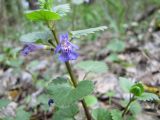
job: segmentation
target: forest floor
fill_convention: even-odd
[[[160,53],[160,31],[155,31],[151,33],[145,33],[148,37],[146,41],[130,39],[126,43],[126,47],[124,51],[118,53],[118,57],[119,61],[111,61],[106,57],[110,55],[110,51],[106,49],[106,45],[113,36],[110,32],[104,32],[101,37],[97,40],[93,42],[88,42],[80,45],[80,51],[79,49],[80,56],[77,61],[72,61],[73,67],[78,61],[87,60],[98,60],[103,61],[107,64],[109,68],[108,72],[101,74],[96,75],[94,74],[88,74],[87,79],[93,80],[95,85],[95,89],[94,94],[98,99],[98,103],[93,107],[100,106],[106,108],[118,108],[122,110],[124,106],[119,103],[119,100],[128,99],[129,95],[122,92],[119,83],[119,76],[127,76],[128,79],[135,82],[140,81],[148,87],[156,89],[157,91],[152,90],[158,95],[160,95]],[[45,92],[43,88],[43,84],[45,79],[55,77],[63,74],[61,71],[65,73],[63,64],[59,63],[57,64],[56,60],[52,56],[53,53],[38,51],[24,58],[25,57],[19,56],[24,60],[24,64],[21,67],[19,72],[15,72],[14,68],[8,67],[1,65],[0,72],[0,77],[1,81],[0,88],[0,94],[1,98],[8,98],[13,101],[6,106],[0,113],[1,116],[6,115],[14,115],[17,107],[25,103],[27,107],[35,107],[36,98]],[[154,120],[159,119],[160,115],[160,103],[141,102],[142,110],[141,114],[137,115],[137,120]],[[39,110],[32,115],[38,117],[38,120],[42,119],[47,118],[46,116],[50,117],[50,114],[44,114],[44,111]],[[77,75],[80,80],[84,77],[85,73],[81,70],[75,68],[74,71]],[[111,100],[113,104],[109,104],[109,98],[106,93],[109,91],[114,91],[115,93]],[[129,39],[129,36],[135,34],[131,31],[127,31],[128,35],[125,39]],[[26,104],[26,96],[31,96],[30,102]],[[45,101],[46,103],[49,101]]]

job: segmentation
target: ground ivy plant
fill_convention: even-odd
[[[64,33],[58,35],[59,31],[56,30],[57,21],[63,19],[70,10],[69,4],[60,5],[53,7],[53,0],[39,0],[40,4],[40,9],[26,12],[25,14],[28,19],[32,21],[39,22],[43,22],[49,29],[45,31],[39,31],[26,34],[21,36],[20,40],[25,44],[21,52],[22,55],[27,57],[31,52],[37,51],[43,49],[53,51],[53,56],[58,56],[58,61],[66,66],[66,68],[70,77],[68,78],[58,77],[53,80],[49,81],[46,85],[47,92],[51,99],[48,100],[48,105],[54,108],[53,120],[72,120],[76,119],[75,115],[79,112],[78,103],[81,103],[84,110],[85,116],[87,120],[116,120],[125,119],[125,115],[126,115],[130,107],[131,103],[137,100],[146,100],[146,97],[156,99],[158,97],[150,94],[151,97],[149,97],[149,93],[144,93],[144,89],[142,84],[138,83],[128,86],[129,92],[132,96],[125,108],[123,112],[117,109],[110,110],[99,108],[92,110],[88,109],[88,104],[94,104],[98,100],[92,95],[91,95],[94,89],[94,85],[92,81],[86,80],[85,76],[83,80],[78,80],[75,75],[72,69],[72,64],[71,66],[70,61],[76,60],[81,55],[77,53],[79,47],[71,42],[76,38],[77,40],[82,36],[86,36],[97,31],[102,31],[108,28],[106,26],[102,26],[94,28],[91,28],[83,30],[71,31],[67,31]],[[106,71],[108,69],[105,63],[97,61],[93,61],[89,60],[90,61],[83,61],[78,63],[75,67],[82,69],[86,71],[86,76],[89,72],[93,72],[97,73]],[[123,79],[122,81],[121,81],[123,86]]]

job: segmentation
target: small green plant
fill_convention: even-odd
[[[21,52],[21,55],[26,56],[30,54],[35,51],[41,50],[45,50],[52,51],[54,56],[58,59],[58,62],[64,64],[69,75],[69,79],[62,76],[52,79],[44,83],[44,87],[47,92],[47,95],[45,94],[38,98],[39,102],[47,103],[46,98],[48,101],[48,105],[52,108],[54,113],[52,119],[55,120],[75,120],[76,116],[79,112],[79,104],[80,102],[84,110],[85,118],[82,117],[82,119],[93,120],[122,120],[126,118],[133,117],[135,116],[128,116],[127,111],[134,111],[135,107],[131,105],[133,104],[137,105],[136,101],[141,100],[154,100],[159,99],[155,94],[149,93],[144,92],[143,84],[139,83],[131,83],[128,79],[124,78],[120,78],[120,85],[124,91],[124,92],[128,92],[131,96],[128,102],[125,106],[123,111],[121,111],[115,108],[115,109],[108,110],[103,108],[91,109],[89,107],[97,103],[97,98],[91,94],[94,92],[94,85],[92,81],[87,79],[86,75],[91,72],[96,74],[105,72],[109,69],[105,62],[99,61],[87,60],[77,63],[74,67],[74,69],[83,69],[86,73],[82,80],[77,79],[74,71],[70,62],[71,61],[78,59],[79,55],[77,51],[78,51],[79,47],[73,43],[75,38],[78,39],[82,36],[86,36],[89,34],[93,33],[107,29],[107,27],[103,26],[82,30],[72,31],[68,31],[64,34],[59,34],[59,37],[57,37],[58,32],[56,26],[58,25],[57,21],[62,20],[65,15],[70,11],[70,7],[68,4],[55,6],[55,7],[52,6],[53,0],[40,0],[40,9],[27,12],[25,14],[28,19],[32,21],[38,22],[42,22],[49,28],[45,31],[38,31],[26,34],[21,36],[20,40],[25,44]],[[15,119],[18,120],[23,119],[27,120],[31,115],[30,113],[25,111],[23,107],[19,107],[15,118],[6,118],[9,120]],[[108,48],[113,51],[117,52],[123,51],[125,45],[121,42],[117,41],[114,43],[109,44]],[[107,94],[110,98],[115,94],[111,92]],[[5,104],[9,104],[3,100],[0,103]]]
[[[20,48],[16,48],[14,49],[10,47],[5,47],[7,46],[3,47],[2,48],[2,52],[4,52],[0,54],[0,65],[2,65],[2,68],[6,69],[10,67],[16,68],[16,70],[18,70],[20,66],[20,64],[21,66],[23,62],[21,58],[20,60],[19,57],[18,59],[19,53]]]
[[[143,101],[158,100],[159,100],[158,96],[152,93],[148,93],[144,91],[144,87],[142,83],[133,83],[129,80],[125,78],[121,77],[119,78],[120,80],[120,85],[124,92],[130,93],[131,95],[131,96],[128,102],[125,107],[124,112],[123,110],[122,117],[124,118],[128,111],[129,109],[132,113],[134,117],[134,114],[139,113],[136,111],[140,111],[140,108],[141,110],[139,103],[138,105],[138,100]]]
[[[53,100],[49,99],[49,104],[50,106],[50,102],[54,100],[54,105],[58,108],[54,116],[53,117],[54,120],[60,120],[66,118],[71,119],[75,118],[74,117],[78,112],[77,104],[75,104],[79,101],[81,102],[84,109],[87,120],[91,120],[92,118],[86,103],[87,101],[89,106],[90,102],[89,100],[93,100],[94,97],[89,96],[87,96],[92,94],[94,87],[93,83],[89,80],[86,80],[78,81],[73,72],[71,66],[69,62],[71,60],[75,60],[77,59],[79,55],[75,50],[79,48],[78,47],[70,42],[70,40],[75,38],[79,38],[82,36],[86,36],[87,34],[94,33],[95,31],[99,31],[104,30],[108,27],[104,26],[83,30],[74,31],[68,32],[71,34],[61,34],[59,38],[57,36],[56,25],[56,21],[61,19],[66,13],[68,9],[68,7],[63,7],[57,6],[52,9],[51,5],[49,4],[53,1],[51,0],[41,0],[41,9],[27,12],[26,16],[29,20],[36,21],[42,21],[49,27],[48,31],[40,32],[34,32],[26,34],[21,37],[21,41],[25,42],[26,44],[21,53],[22,55],[27,56],[31,52],[36,51],[40,49],[46,49],[50,50],[53,49],[56,56],[57,53],[59,61],[65,64],[67,70],[71,78],[67,79],[67,80],[61,77],[55,79],[49,82],[46,86],[49,95]],[[104,67],[104,72],[106,69],[106,64],[97,61],[90,61],[90,65],[88,71],[92,71],[93,70],[96,72],[101,72],[100,69],[101,68],[95,69],[94,63],[96,65],[100,65],[100,67]],[[85,64],[86,63],[81,63],[82,65],[76,65],[79,67],[83,69],[83,64]]]

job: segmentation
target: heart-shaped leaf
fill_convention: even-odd
[[[73,104],[69,106],[64,108],[59,108],[55,113],[53,116],[53,120],[65,120],[63,119],[68,120],[72,120],[74,117],[78,112],[78,106],[75,104]]]
[[[108,66],[106,65],[107,64],[101,61],[96,61],[86,60],[88,61],[83,61],[78,63],[77,65],[76,63],[76,67],[80,68],[81,69],[82,69],[87,72],[102,73],[107,71],[108,70]]]
[[[36,42],[43,43],[50,39],[54,38],[53,37],[50,31],[44,31],[42,32],[33,32],[26,34],[25,34],[20,37],[20,41],[24,42],[25,43],[35,43]]]
[[[39,10],[35,10],[26,12],[26,16],[29,20],[36,21],[47,21],[56,20],[60,19],[60,15],[57,13],[49,10],[41,9]]]
[[[82,99],[86,96],[91,94],[93,90],[94,87],[92,82],[87,80],[83,81],[81,81],[76,88],[73,88],[67,83],[58,84],[50,83],[47,88],[48,90],[49,95],[54,99],[56,105],[59,106],[66,106],[72,104],[77,101]]]

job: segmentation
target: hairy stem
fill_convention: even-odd
[[[57,44],[59,43],[56,33],[56,31],[55,30],[51,30],[54,37]]]
[[[78,84],[78,81],[76,80],[72,70],[69,62],[65,62],[66,67],[71,79],[73,86],[76,88]],[[87,120],[92,120],[91,116],[88,109],[86,104],[84,100],[85,99],[81,100],[82,105],[84,109],[86,117],[87,117]],[[57,44],[59,43],[56,33],[55,29],[53,30],[51,30]]]
[[[66,67],[71,78],[72,84],[73,82],[73,85],[76,89],[77,85],[77,80],[75,78],[72,70],[69,62],[64,63],[66,64]],[[81,100],[82,105],[84,109],[86,117],[87,117],[87,120],[91,120],[91,116],[88,109],[86,104],[84,100],[85,99]]]
[[[135,100],[134,96],[133,96],[128,103],[124,110],[122,114],[122,117],[124,117],[124,116],[127,112],[131,103]]]
[[[71,80],[73,84],[74,87],[77,87],[77,83],[78,85],[76,78],[75,80],[75,76],[74,76],[69,62],[65,62],[66,67],[69,74],[71,78]]]

